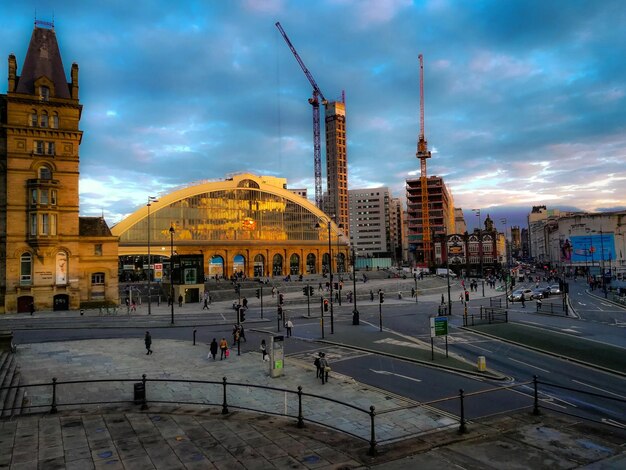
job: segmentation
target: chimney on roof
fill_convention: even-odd
[[[71,78],[70,91],[72,99],[78,100],[78,93],[79,89],[78,80],[78,64],[74,62],[72,65],[71,70]]]
[[[15,54],[11,53],[8,59],[8,92],[13,93],[15,89],[17,77],[16,73],[17,69],[16,59]]]

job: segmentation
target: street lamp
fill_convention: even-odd
[[[451,299],[450,273],[449,260],[449,251],[448,244],[449,236],[444,236],[443,240],[444,242],[446,260],[447,282],[447,288],[448,306],[448,310],[447,314],[450,315],[452,314],[451,311],[452,304]]]
[[[174,266],[174,262],[173,258],[174,252],[173,245],[173,241],[175,230],[172,224],[169,229],[170,235],[171,246],[170,265],[170,286],[171,308],[171,323],[173,326],[174,322],[174,272],[173,274]]]
[[[356,281],[355,267],[356,263],[356,256],[354,247],[352,247],[352,261],[353,293],[353,319],[352,321],[353,325],[359,325],[359,313],[357,308]]]
[[[480,269],[479,274],[481,279],[483,276],[483,262],[482,243],[483,245],[482,237],[481,214],[481,209],[473,209],[471,210],[475,213],[478,218],[479,240],[479,251],[480,265]]]
[[[331,334],[335,333],[334,332],[334,321],[333,298],[333,283],[332,260],[332,255],[331,232],[331,219],[326,220],[328,231],[328,255],[329,271],[330,287],[329,291],[330,297],[330,306],[331,328]],[[319,229],[323,226],[318,222],[315,227]]]
[[[148,212],[147,215],[147,238],[148,260],[148,276],[147,274],[148,282],[148,314],[151,315],[151,279],[152,275],[151,264],[151,255],[150,232],[150,208],[152,204],[158,202],[157,198],[152,196],[148,196],[147,203]]]

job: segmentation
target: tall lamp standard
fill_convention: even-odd
[[[332,255],[331,232],[331,220],[329,219],[327,220],[328,236],[328,243],[329,259],[328,257],[329,265],[329,271],[330,287],[329,291],[330,295],[330,307],[331,329],[331,334],[335,333],[334,332],[334,321],[333,298],[333,282],[332,259]],[[319,229],[323,226],[318,222],[315,227]]]
[[[150,225],[150,208],[152,204],[158,202],[157,198],[152,196],[148,196],[147,203],[148,212],[147,215],[147,238],[148,260],[148,276],[147,274],[148,282],[148,314],[151,315],[151,287],[152,267],[151,260]]]
[[[483,275],[483,242],[482,237],[481,214],[481,210],[479,209],[473,209],[471,210],[475,213],[478,218],[479,240],[479,244],[478,249],[479,247],[480,269],[479,274],[482,279]]]
[[[174,252],[173,245],[173,241],[175,230],[173,226],[171,225],[169,230],[170,234],[171,247],[170,264],[170,286],[171,308],[171,323],[173,326],[174,322],[174,275],[173,271],[174,267],[174,263],[173,256]]]
[[[357,308],[356,281],[355,267],[356,263],[356,256],[354,247],[352,247],[352,266],[353,288],[353,319],[352,321],[353,325],[359,325],[359,313]]]

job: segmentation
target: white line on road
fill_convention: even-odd
[[[543,327],[544,325],[540,323],[536,322],[528,321],[522,321],[524,320],[520,321],[520,323],[524,323],[528,324],[537,325]]]
[[[620,395],[598,387],[573,379],[571,380],[574,382],[580,384],[584,386],[598,390],[618,397],[626,400],[626,396]]]
[[[603,417],[601,421],[605,423],[619,428],[626,429],[626,425],[617,421],[610,419],[604,418]]]
[[[388,371],[381,370],[377,370],[369,369],[373,372],[378,374],[387,375],[391,375],[409,380],[419,382],[423,381],[422,380],[395,373]]]
[[[494,352],[485,348],[478,346],[474,345],[476,344],[470,343],[469,342],[465,344],[468,346],[476,347],[474,348],[480,349],[489,353],[493,353]]]
[[[529,367],[534,368],[547,373],[551,373],[549,370],[543,369],[533,365],[526,363],[522,361],[517,360],[513,358],[509,357],[508,359],[512,361],[517,362],[521,364],[525,365]]]

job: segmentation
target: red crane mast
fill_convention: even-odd
[[[431,153],[428,149],[427,141],[425,137],[424,122],[424,89],[423,66],[423,54],[418,55],[420,70],[420,131],[417,146],[416,156],[420,161],[420,175],[421,197],[422,230],[423,256],[426,267],[430,267],[431,261],[431,244],[430,221],[427,184],[428,184],[426,159],[431,158]]]
[[[312,75],[302,60],[279,22],[276,22],[275,25],[280,32],[291,51],[311,85],[313,89],[312,97],[308,100],[312,107],[313,113],[314,160],[315,190],[315,196],[316,206],[322,210],[322,181],[321,158],[320,120],[319,97],[322,101],[322,104],[326,105],[327,101]]]

